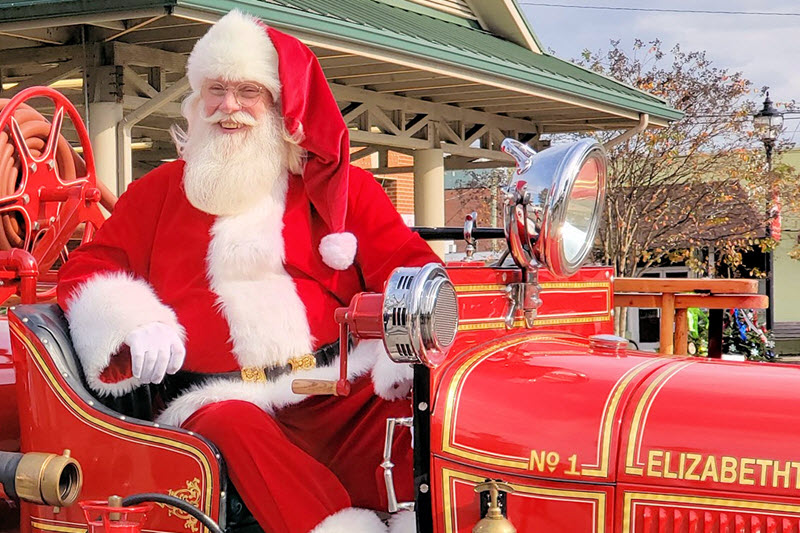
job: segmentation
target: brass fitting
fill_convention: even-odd
[[[62,455],[34,452],[24,453],[17,466],[14,478],[14,491],[20,499],[33,503],[49,505],[57,507],[65,507],[74,503],[78,498],[82,485],[82,472],[79,464],[75,459],[70,457],[70,451],[66,449]]]
[[[516,533],[516,529],[510,521],[504,517],[498,503],[499,494],[501,491],[507,493],[515,492],[513,488],[510,484],[493,480],[487,480],[486,482],[478,485],[474,489],[477,494],[488,490],[490,494],[490,502],[486,516],[479,521],[473,528],[472,533]]]

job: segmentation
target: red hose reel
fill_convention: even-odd
[[[80,241],[87,242],[104,220],[98,202],[111,211],[116,200],[113,194],[97,181],[89,136],[77,110],[66,97],[54,90],[44,87],[33,87],[22,91],[10,100],[0,99],[0,214],[0,294],[0,302],[19,292],[24,303],[53,298],[55,273],[50,270],[59,258],[65,259],[67,243],[81,225],[86,224]],[[38,269],[37,280],[54,285],[34,294],[30,293],[30,273],[17,272],[20,256],[29,253]],[[69,118],[77,133],[83,152],[82,159],[61,134],[65,118]],[[50,99],[55,108],[51,122],[25,102],[34,98]],[[31,261],[22,261],[29,271]]]

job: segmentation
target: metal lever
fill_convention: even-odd
[[[393,513],[402,510],[414,510],[415,506],[415,502],[398,502],[394,486],[392,470],[394,466],[391,460],[395,426],[400,425],[400,426],[413,427],[413,417],[405,417],[403,418],[387,418],[383,460],[381,466],[384,470],[384,479],[387,491],[388,507],[388,512]]]

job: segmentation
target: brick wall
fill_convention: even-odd
[[[387,194],[398,211],[403,215],[412,216],[414,212],[414,187],[413,172],[383,175],[377,177],[382,184]],[[408,167],[413,166],[413,156],[391,151],[388,151],[388,165],[391,167]],[[354,165],[363,168],[372,168],[377,166],[377,154],[373,154],[352,162]],[[350,148],[354,151],[358,148]]]
[[[414,181],[413,172],[408,172],[386,176],[394,178],[396,185],[396,196],[394,200],[395,205],[401,214],[413,215],[414,211]],[[413,166],[414,162],[413,156],[396,152],[389,151],[388,156],[388,162],[390,167],[406,167]]]
[[[490,191],[483,189],[445,189],[445,226],[463,227],[466,215],[474,211],[478,213],[477,226],[482,227],[503,227],[503,206],[501,197],[496,198],[497,204],[496,219],[493,224],[491,218],[491,207],[492,197]],[[480,240],[477,247],[478,251],[496,251],[502,247],[503,243],[492,240]],[[463,241],[457,240],[455,244],[458,252],[465,252],[466,245]]]

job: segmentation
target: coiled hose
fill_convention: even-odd
[[[51,126],[49,121],[29,105],[23,103],[18,106],[13,115],[19,124],[26,146],[34,158],[40,157],[47,143]],[[9,133],[11,128],[5,127],[0,133],[0,202],[18,192],[21,178],[21,161],[13,140]],[[65,138],[59,134],[56,151],[56,163],[58,174],[63,181],[67,182],[86,176],[86,167],[84,161],[71,147]],[[25,233],[23,219],[17,210],[0,211],[0,250],[7,250],[24,247]],[[101,191],[101,205],[111,212],[116,201],[115,195],[98,180],[96,185]],[[9,99],[0,99],[0,111],[8,104]],[[36,191],[25,191],[29,194],[36,194]]]

